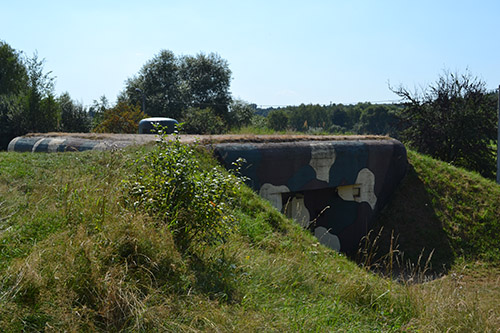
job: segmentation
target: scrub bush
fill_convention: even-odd
[[[200,162],[203,158],[203,152],[190,145],[182,144],[177,136],[174,140],[168,140],[166,135],[162,134],[156,148],[144,158],[136,161],[136,171],[130,180],[125,183],[129,194],[127,201],[136,209],[144,210],[153,217],[155,221],[163,224],[171,231],[176,242],[180,249],[186,249],[195,245],[213,244],[223,242],[233,227],[235,219],[232,213],[233,200],[241,182],[238,178],[226,172],[219,166],[214,166],[210,169],[203,168]]]

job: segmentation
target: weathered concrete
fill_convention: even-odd
[[[391,139],[341,140],[337,141],[307,141],[276,143],[245,143],[241,144],[223,143],[214,145],[216,155],[228,169],[240,156],[247,160],[241,171],[243,175],[249,178],[249,185],[267,199],[279,210],[292,217],[303,226],[308,228],[318,237],[321,242],[335,249],[350,252],[357,249],[360,240],[369,230],[376,215],[386,203],[407,170],[406,150],[399,141]]]
[[[294,219],[304,227],[310,229],[322,243],[332,248],[346,252],[351,252],[357,249],[360,240],[369,230],[377,214],[384,206],[407,170],[406,148],[398,141],[387,137],[373,136],[307,136],[249,135],[189,136],[181,135],[180,140],[187,143],[196,142],[210,146],[222,164],[229,168],[233,167],[233,163],[240,157],[246,160],[241,171],[244,176],[248,177],[248,184],[263,197],[270,201],[276,208]],[[74,134],[54,133],[32,134],[14,139],[9,145],[9,151],[53,152],[115,149],[134,144],[142,144],[158,140],[157,135]]]

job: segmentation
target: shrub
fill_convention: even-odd
[[[191,134],[218,134],[222,133],[225,129],[226,125],[223,119],[215,113],[213,109],[209,108],[199,109],[201,108],[190,108],[186,110],[182,119],[184,124],[183,128],[186,133]]]
[[[116,106],[110,109],[105,110],[102,117],[103,117],[102,121],[94,130],[94,132],[103,133],[137,133],[139,121],[146,117],[146,116],[140,109],[139,105],[133,106],[119,101]]]
[[[223,242],[233,226],[234,218],[231,212],[232,201],[236,190],[240,184],[240,180],[224,171],[218,165],[207,171],[202,168],[200,152],[191,146],[181,144],[178,137],[169,142],[163,133],[157,147],[142,160],[137,160],[137,170],[132,179],[126,182],[129,195],[129,203],[136,208],[143,209],[155,218],[159,223],[163,223],[170,229],[177,244],[182,250],[197,244],[211,244]]]

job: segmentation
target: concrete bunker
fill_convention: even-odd
[[[248,184],[263,197],[270,201],[274,207],[295,220],[302,226],[311,230],[321,243],[337,250],[349,253],[357,250],[360,240],[370,229],[377,214],[383,207],[407,171],[406,150],[400,142],[393,139],[383,139],[328,141],[305,141],[274,143],[243,143],[239,144],[221,143],[214,146],[216,155],[227,168],[231,168],[233,162],[240,158],[244,158],[246,162],[240,172],[249,179]]]
[[[312,232],[324,244],[334,249],[349,253],[357,250],[360,240],[370,229],[374,220],[406,173],[408,163],[405,148],[399,141],[385,137],[367,136],[318,137],[304,136],[245,136],[223,135],[221,136],[181,136],[181,142],[191,143],[196,141],[213,148],[214,153],[226,168],[232,168],[235,161],[242,156],[246,161],[241,171],[248,179],[248,185],[278,209]],[[108,134],[91,134],[49,133],[44,135],[33,134],[13,139],[9,145],[8,151],[55,152],[93,150],[106,150],[120,148],[133,144],[141,144],[157,140],[157,135],[137,134],[118,135]]]

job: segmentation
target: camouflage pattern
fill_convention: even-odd
[[[60,152],[75,151],[98,150],[109,150],[124,147],[132,143],[128,141],[104,140],[96,140],[73,137],[55,137],[33,136],[28,137],[17,137],[10,142],[8,146],[8,151],[25,152]]]
[[[248,184],[263,197],[270,201],[272,205],[314,233],[322,243],[332,248],[346,252],[351,252],[357,249],[360,240],[369,230],[377,214],[384,206],[406,172],[408,165],[405,147],[397,140],[381,137],[346,136],[342,137],[318,137],[314,140],[310,137],[276,136],[260,136],[244,137],[225,135],[223,136],[181,136],[181,141],[186,143],[199,142],[213,148],[215,154],[226,168],[232,168],[235,161],[242,156],[246,161],[241,171],[248,179]],[[15,138],[9,144],[8,151],[49,152],[82,151],[87,150],[107,150],[121,148],[131,144],[140,144],[157,140],[157,136],[145,134],[113,135],[109,134],[96,136],[92,134],[75,136],[56,134],[55,136],[41,135],[32,135]]]
[[[384,206],[406,172],[408,163],[405,148],[399,141],[392,139],[372,140],[332,141],[305,141],[274,143],[220,143],[214,145],[215,154],[228,169],[240,156],[247,161],[240,172],[249,179],[248,184],[263,197],[269,200],[273,206],[313,232],[320,242],[334,249],[349,253],[357,249],[361,238],[368,233],[376,215]]]

